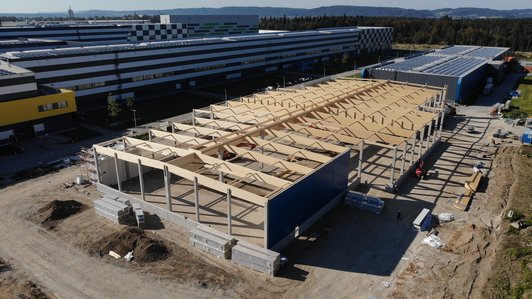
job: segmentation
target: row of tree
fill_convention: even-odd
[[[458,44],[509,47],[516,51],[532,51],[532,19],[454,19],[447,17],[433,19],[394,17],[371,17],[357,16],[353,17],[347,16],[336,17],[332,16],[323,16],[319,17],[266,17],[261,19],[260,28],[270,30],[308,30],[331,27],[366,26],[381,26],[394,28],[394,42],[399,43],[428,44],[443,44],[447,45]]]

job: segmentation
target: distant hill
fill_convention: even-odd
[[[192,8],[156,10],[121,11],[97,10],[79,11],[75,12],[76,16],[81,17],[93,17],[97,16],[114,17],[118,17],[135,13],[143,15],[174,14],[190,15],[199,14],[213,15],[234,14],[238,15],[251,14],[256,14],[262,16],[285,16],[289,17],[294,16],[320,16],[324,15],[333,16],[386,16],[403,17],[426,18],[437,18],[445,16],[449,16],[455,18],[532,18],[532,9],[497,10],[481,8],[450,8],[431,10],[425,10],[407,9],[395,7],[344,6],[328,6],[309,9],[278,7],[251,7],[236,6],[232,7],[212,8]],[[0,12],[0,16],[33,17],[41,16],[44,17],[62,17],[66,16],[66,11],[64,12],[42,13],[6,13]]]

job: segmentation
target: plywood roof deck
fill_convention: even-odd
[[[345,78],[301,89],[270,91],[243,97],[236,101],[229,101],[222,105],[212,105],[207,108],[193,111],[192,124],[172,123],[172,132],[149,129],[149,141],[126,137],[115,140],[124,144],[125,148],[109,147],[107,143],[93,146],[97,153],[116,157],[123,160],[159,169],[166,168],[171,173],[188,180],[198,179],[201,185],[223,193],[230,189],[234,197],[262,206],[275,194],[287,188],[319,167],[350,148],[354,148],[362,142],[389,148],[393,148],[405,143],[420,130],[437,118],[443,107],[443,90],[438,88],[379,80],[365,80]],[[228,181],[215,180],[212,175],[222,172]],[[243,182],[255,188],[237,188],[233,182]]]

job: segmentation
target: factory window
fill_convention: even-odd
[[[147,80],[151,80],[151,79],[167,77],[175,75],[175,73],[173,72],[167,72],[163,73],[155,74],[150,74],[141,76],[133,77],[132,80],[134,82]]]
[[[101,87],[105,86],[105,82],[98,82],[94,83],[91,83],[78,85],[70,87],[66,87],[65,89],[70,89],[68,90],[76,91]]]
[[[66,101],[62,101],[60,102],[53,103],[49,104],[39,105],[38,107],[38,111],[41,112],[49,111],[68,107],[68,102]]]
[[[281,57],[283,58],[287,58],[296,56],[296,54],[294,53],[288,53],[290,54],[286,54]]]
[[[195,71],[198,72],[203,71],[216,69],[223,68],[227,65],[224,64],[221,64],[217,65],[207,66],[196,68]]]
[[[243,61],[242,64],[251,64],[259,62],[261,62],[265,61],[265,58],[255,58],[257,59],[247,60]]]
[[[314,50],[310,51],[307,51],[306,53],[307,55],[312,54],[317,54],[321,53],[321,50]]]

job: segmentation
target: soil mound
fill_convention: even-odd
[[[58,225],[62,221],[70,216],[75,214],[81,211],[85,206],[81,203],[77,201],[73,200],[59,201],[61,200],[54,200],[43,207],[32,217],[35,222],[39,223],[45,227],[51,229]]]
[[[10,264],[5,261],[0,257],[0,273],[3,272],[11,270],[11,268]]]
[[[122,256],[126,255],[128,252],[133,251],[134,261],[141,262],[151,262],[165,260],[170,254],[170,249],[164,241],[148,237],[143,230],[136,228],[126,228],[118,232],[105,237],[102,239],[94,243],[89,250],[89,254],[97,254],[100,256],[108,255],[111,250]]]

